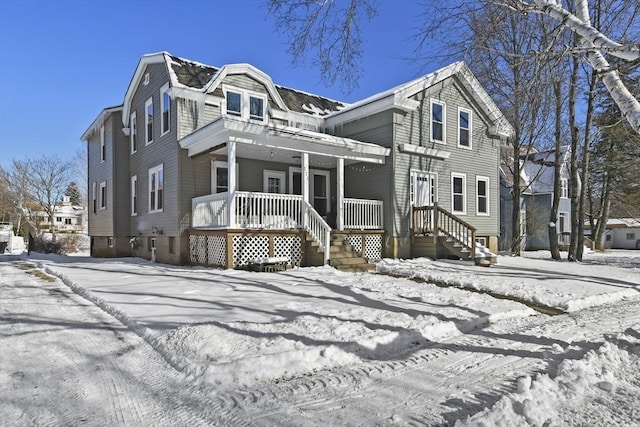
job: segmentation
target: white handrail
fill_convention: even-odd
[[[315,239],[324,254],[324,264],[329,264],[330,240],[330,236],[331,228],[311,205],[305,201],[303,205],[305,217],[308,219],[304,229]]]
[[[223,227],[228,225],[227,192],[222,193],[212,194],[193,198],[192,201],[192,227],[196,228],[201,227]]]

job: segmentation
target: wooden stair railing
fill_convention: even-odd
[[[454,240],[465,248],[470,249],[472,261],[476,258],[476,228],[467,223],[434,203],[433,206],[427,206],[413,207],[413,236],[429,234],[433,234],[433,242],[436,246],[439,233],[441,233]]]

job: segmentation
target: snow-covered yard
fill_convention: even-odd
[[[605,254],[589,253],[584,263],[552,262],[545,253],[527,253],[523,258],[499,257],[499,264],[488,268],[457,261],[405,260],[381,260],[377,274],[342,273],[328,267],[301,268],[275,274],[158,265],[139,259],[97,259],[34,254],[28,261],[41,267],[137,333],[171,365],[228,411],[240,411],[248,422],[259,425],[428,425],[462,423],[468,425],[559,425],[602,420],[616,424],[640,424],[640,323],[640,251],[613,251]]]

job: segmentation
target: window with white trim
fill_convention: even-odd
[[[568,186],[568,180],[565,178],[561,178],[560,181],[560,197],[563,198],[567,198],[569,197]]]
[[[228,163],[221,161],[212,161],[211,179],[212,189],[213,193],[218,193],[227,192],[229,188],[228,183]],[[238,165],[236,162],[236,187],[237,189],[239,176],[238,171]]]
[[[452,173],[451,178],[452,176],[452,212],[458,214],[466,214],[466,174]]]
[[[137,152],[137,115],[135,111],[131,114],[130,119],[130,153],[132,154],[136,152]]]
[[[131,216],[137,216],[137,198],[138,192],[137,175],[133,175],[131,178]]]
[[[477,176],[476,179],[476,196],[477,198],[476,203],[477,215],[489,215],[489,177]]]
[[[153,141],[153,99],[149,98],[145,104],[145,138],[146,144],[151,144]]]
[[[106,145],[105,130],[104,125],[101,125],[100,130],[100,159],[101,163],[104,163],[106,159]]]
[[[162,88],[160,92],[161,108],[161,136],[169,132],[170,130],[170,121],[171,113],[170,115],[171,103],[171,99],[169,95],[169,85],[167,82]]]
[[[458,112],[458,146],[466,148],[471,148],[472,146],[471,134],[472,126],[472,112],[473,111],[459,107]]]
[[[92,185],[92,210],[94,214],[97,212],[97,182],[93,182]]]
[[[266,95],[250,92],[241,89],[228,87],[230,88],[224,88],[226,101],[226,114],[239,117],[245,120],[249,120],[261,122],[265,122],[267,99]]]
[[[108,237],[108,246],[109,248],[113,248],[113,237]]]
[[[276,193],[285,194],[285,183],[286,173],[282,171],[263,170],[263,191],[267,193]]]
[[[164,185],[163,170],[163,166],[162,164],[155,167],[149,169],[149,179],[148,183],[149,187],[149,212],[161,212],[163,209],[163,189]]]
[[[441,143],[445,143],[445,123],[446,111],[444,102],[437,101],[432,99],[430,104],[431,116],[430,124],[431,132],[430,130],[431,141]]]
[[[99,204],[100,210],[106,210],[107,200],[106,181],[105,183],[104,181],[100,183],[99,192]]]
[[[559,212],[558,215],[558,223],[557,232],[562,233],[566,231],[567,231],[567,213],[565,212]]]

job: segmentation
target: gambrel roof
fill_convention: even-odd
[[[145,70],[148,65],[165,63],[170,79],[170,85],[174,94],[183,97],[192,98],[215,92],[226,75],[239,74],[247,74],[264,85],[275,103],[285,111],[291,111],[318,117],[326,116],[347,106],[348,104],[274,84],[268,75],[250,64],[228,64],[218,68],[171,55],[167,52],[160,52],[143,56],[139,62],[133,77],[126,92],[123,107],[123,121],[126,127],[129,118],[130,104],[135,90],[144,76]]]

